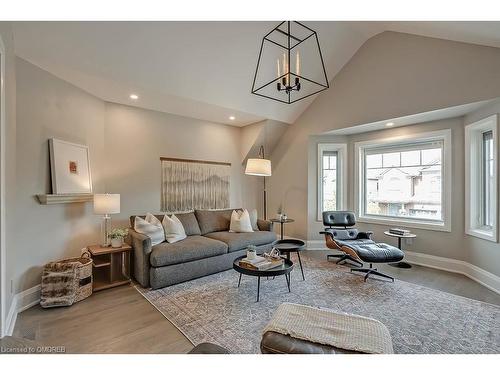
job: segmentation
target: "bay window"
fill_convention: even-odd
[[[451,188],[448,183],[451,162],[447,152],[450,134],[449,130],[435,132],[400,138],[356,143],[356,151],[358,172],[357,191],[357,197],[360,220],[406,226],[420,227],[424,228],[429,227],[441,230],[449,230],[448,200],[449,195],[444,193]]]
[[[346,174],[347,170],[346,166],[347,160],[346,155],[348,147],[344,144],[318,144],[318,196],[317,219],[322,221],[322,211],[332,211],[345,209],[346,191],[347,178]]]
[[[466,233],[470,235],[496,242],[497,238],[497,122],[497,115],[494,115],[465,127],[465,150],[466,154],[465,158],[466,164],[465,172],[466,202]]]

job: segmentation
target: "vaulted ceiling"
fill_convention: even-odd
[[[261,38],[279,22],[15,22],[14,27],[15,48],[17,55],[104,100],[187,116],[241,127],[267,118],[292,124],[314,99],[314,97],[289,105],[273,101],[250,94]],[[330,81],[370,37],[385,31],[396,31],[496,47],[500,47],[500,22],[304,22],[318,32],[328,75]],[[134,102],[129,97],[133,92],[140,98]]]

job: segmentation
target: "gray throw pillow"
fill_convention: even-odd
[[[228,231],[230,226],[230,220],[233,209],[227,210],[195,210],[195,215],[198,221],[201,230],[201,234],[204,235],[208,233],[223,231]]]
[[[185,232],[187,236],[196,235],[201,235],[201,230],[195,215],[194,212],[188,212],[186,213],[180,213],[176,214],[176,216],[181,222],[184,228]]]

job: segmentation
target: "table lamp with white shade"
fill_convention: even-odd
[[[111,214],[116,214],[120,213],[120,194],[109,194],[94,194],[94,213],[99,215],[103,215],[103,220],[101,226],[102,241],[102,246],[105,247],[109,246],[110,244],[108,236],[110,228],[111,220]]]
[[[266,177],[272,176],[271,166],[271,162],[269,159],[265,159],[264,146],[260,146],[259,153],[259,158],[249,158],[247,161],[245,172],[246,175],[250,175],[263,177],[263,204],[264,208],[263,213],[263,218],[267,221],[267,202],[266,181]]]

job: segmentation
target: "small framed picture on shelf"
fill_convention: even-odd
[[[49,141],[50,163],[51,168],[52,194],[92,193],[92,186],[90,162],[89,151],[89,147],[85,145],[77,144],[51,138]]]

